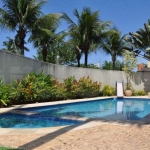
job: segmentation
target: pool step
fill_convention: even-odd
[[[12,110],[11,113],[16,114],[29,115],[38,115],[40,113],[36,112],[28,111],[30,112],[18,110]]]
[[[75,116],[71,115],[67,115],[67,116],[60,117],[61,119],[72,120],[85,121],[87,121],[89,119],[85,117]]]

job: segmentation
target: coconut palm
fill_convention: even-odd
[[[31,32],[32,30],[36,30],[37,26],[39,26],[38,28],[42,26],[47,26],[56,19],[58,15],[56,13],[56,18],[54,13],[53,17],[52,14],[47,15],[43,15],[41,11],[41,8],[46,1],[44,0],[2,0],[4,4],[3,8],[4,9],[0,8],[0,27],[3,28],[11,30],[17,32],[15,38],[16,46],[19,47],[20,51],[21,51],[21,55],[24,55],[25,46],[24,48],[25,40],[25,38],[28,32]],[[43,31],[44,33],[44,28]]]
[[[138,31],[134,32],[130,32],[128,37],[125,40],[131,44],[132,45],[130,49],[129,50],[134,52],[135,54],[135,56],[139,56],[143,57],[148,60],[150,60],[150,19],[147,21],[149,22],[144,24],[144,28],[140,28]],[[142,50],[143,54],[139,54]]]
[[[144,28],[140,28],[138,31],[134,32],[130,32],[129,35],[133,38],[134,42],[133,40],[135,46],[142,49],[145,49],[150,46],[150,20],[148,20],[148,24],[146,23],[144,24]]]
[[[33,42],[34,47],[36,48],[40,48],[41,50],[38,52],[42,52],[43,61],[47,62],[47,58],[48,50],[52,50],[53,52],[52,47],[53,49],[54,45],[57,45],[59,41],[60,42],[61,42],[65,36],[65,33],[63,31],[58,33],[56,33],[56,32],[58,25],[58,21],[59,17],[61,17],[61,15],[58,15],[58,18],[56,19],[54,15],[54,17],[55,19],[48,24],[47,26],[43,25],[39,26],[38,24],[37,28],[34,28],[36,29],[32,31],[32,34],[29,39],[29,42]]]
[[[11,52],[16,54],[20,54],[20,51],[16,44],[15,40],[9,37],[7,37],[8,41],[4,41],[3,44],[3,45],[5,48],[3,50]],[[30,50],[26,47],[23,48],[27,51],[28,51]]]
[[[110,54],[112,59],[112,63],[113,63],[112,69],[115,70],[115,64],[117,63],[115,63],[117,59],[117,56],[122,56],[125,49],[126,44],[123,38],[125,38],[123,37],[125,36],[121,37],[121,32],[115,27],[113,27],[103,40],[101,44],[101,45],[103,52],[107,53],[105,54]]]
[[[104,32],[106,28],[110,23],[111,22],[102,22],[99,18],[99,11],[92,12],[90,8],[85,7],[81,13],[80,15],[77,9],[75,9],[73,13],[77,19],[77,23],[74,22],[68,15],[64,13],[64,19],[68,22],[69,26],[69,32],[71,33],[77,30],[79,31],[80,35],[78,35],[79,44],[78,47],[81,51],[82,49],[82,53],[84,53],[85,57],[85,62],[84,64],[86,68],[87,66],[88,60],[88,56],[89,52],[95,50],[100,42]],[[70,35],[71,37],[71,34]]]
[[[72,49],[74,54],[75,54],[76,59],[78,64],[78,67],[80,67],[80,60],[81,58],[83,53],[79,46],[80,46],[80,41],[81,37],[80,30],[77,28],[75,29],[71,32],[70,33],[70,40],[69,38],[68,43]]]
[[[0,24],[1,28],[10,29],[8,30],[16,31],[17,33],[15,39],[16,37],[16,45],[20,48],[21,52],[21,55],[24,55],[24,42],[26,35],[29,31],[31,29],[32,29],[34,24],[38,17],[42,14],[40,10],[41,7],[44,3],[44,1],[37,2],[39,1],[35,0],[2,0],[4,4],[3,6],[3,10],[1,7],[0,10]]]
[[[8,51],[14,53],[19,54],[20,52],[15,43],[15,40],[9,37],[7,37],[8,41],[4,41],[3,44],[3,46],[6,48],[3,48],[3,50]]]
[[[61,41],[61,43],[59,40],[59,42],[52,44],[48,47],[47,53],[46,62],[52,63],[56,63],[61,64],[70,65],[76,63],[76,61],[74,51],[72,51],[72,48],[68,42]],[[33,57],[38,60],[43,60],[42,53],[42,49],[43,48],[39,47],[38,46],[37,55]]]

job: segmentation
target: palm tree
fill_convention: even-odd
[[[128,50],[134,52],[135,54],[135,56],[139,56],[143,57],[148,60],[150,60],[150,19],[147,21],[149,22],[144,24],[144,28],[140,28],[138,31],[134,32],[130,32],[128,37],[125,40],[131,44],[131,48]],[[141,50],[144,54],[140,54]]]
[[[49,46],[47,52],[46,62],[53,63],[63,64],[67,65],[71,65],[75,63],[76,63],[76,61],[74,51],[72,51],[72,48],[68,42],[61,41],[60,43],[60,41],[55,43],[54,43]],[[39,48],[38,46],[37,55],[33,57],[38,60],[43,60],[42,52],[42,48],[40,46]]]
[[[125,36],[121,37],[121,32],[115,27],[114,27],[109,31],[109,35],[108,33],[107,35],[103,40],[101,44],[101,45],[103,52],[107,53],[105,54],[110,54],[112,59],[113,64],[112,69],[115,70],[115,64],[117,63],[115,63],[117,59],[117,56],[122,56],[123,54],[123,52],[125,48],[126,44],[123,38],[125,38],[123,37]]]
[[[15,40],[9,37],[7,37],[8,41],[4,41],[3,44],[4,47],[6,47],[2,50],[8,51],[14,53],[19,54],[20,52],[15,43]]]
[[[51,44],[53,44],[54,38],[55,37],[54,33],[51,34],[51,36],[42,32],[38,30],[34,30],[33,32],[32,30],[32,34],[30,38],[29,37],[29,42],[33,42],[34,49],[35,48],[39,48],[41,49],[43,61],[47,62],[46,61],[48,50]],[[55,31],[51,31],[53,32]]]
[[[95,50],[100,42],[103,36],[103,34],[106,28],[110,23],[111,22],[102,22],[99,18],[99,11],[93,12],[92,12],[90,8],[85,7],[80,15],[77,9],[75,9],[73,13],[77,19],[77,25],[71,18],[70,19],[68,15],[64,13],[64,19],[68,22],[69,26],[69,32],[71,33],[77,30],[79,31],[80,35],[78,35],[78,37],[79,43],[78,48],[82,50],[82,54],[83,52],[85,56],[85,62],[84,64],[86,68],[87,66],[88,60],[88,56],[89,52]],[[71,37],[71,34],[70,35]]]
[[[3,47],[4,45],[5,47],[3,50],[11,52],[16,54],[20,54],[20,51],[16,44],[15,40],[9,37],[7,37],[8,41],[4,41],[3,43]],[[26,47],[23,48],[27,51],[28,51],[30,50]]]
[[[78,65],[79,68],[80,66],[80,60],[82,56],[83,53],[79,46],[80,46],[80,42],[81,36],[80,31],[77,27],[75,31],[75,29],[71,32],[70,33],[70,40],[69,38],[68,43],[72,49],[75,55]]]
[[[150,46],[150,18],[148,21],[148,24],[145,23],[144,26],[144,28],[140,28],[138,31],[134,32],[130,32],[129,35],[133,38],[134,42],[134,45],[139,48],[144,49]]]
[[[36,30],[32,30],[32,34],[29,39],[29,42],[33,42],[34,47],[36,48],[40,48],[41,50],[38,52],[42,52],[42,57],[44,62],[45,61],[46,63],[47,59],[48,50],[52,48],[54,44],[55,46],[56,44],[56,43],[60,42],[65,37],[65,33],[64,35],[63,31],[56,34],[56,31],[58,27],[58,20],[61,16],[62,15],[58,15],[57,17],[52,15],[52,17],[53,21],[52,21],[48,24],[45,26],[45,24],[40,26],[39,27],[39,23],[38,26],[34,29]]]
[[[52,22],[50,21],[56,20],[56,19],[58,15],[56,13],[56,18],[54,13],[52,18],[52,14],[44,15],[42,14],[41,9],[41,8],[46,1],[44,0],[2,0],[4,4],[3,8],[4,9],[0,8],[0,27],[3,28],[11,30],[17,32],[15,38],[15,43],[18,48],[19,46],[20,52],[21,50],[21,55],[24,55],[24,51],[25,47],[24,46],[25,42],[25,38],[28,32],[30,32],[34,30],[38,27],[38,28],[42,26],[47,26]],[[43,30],[44,32],[44,29]]]
[[[16,37],[15,35],[16,45],[20,48],[21,54],[22,55],[24,55],[24,42],[26,35],[29,31],[31,29],[32,29],[38,17],[42,14],[40,10],[41,7],[44,3],[44,1],[37,2],[39,1],[36,0],[2,0],[4,4],[3,6],[3,10],[1,7],[0,10],[0,24],[1,28],[5,28],[17,32]]]

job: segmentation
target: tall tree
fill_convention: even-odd
[[[68,43],[72,49],[75,55],[78,65],[79,68],[80,66],[80,60],[83,53],[79,46],[80,45],[80,41],[81,37],[79,36],[81,36],[79,28],[74,29],[71,33],[70,31],[70,40],[69,38]]]
[[[35,0],[2,0],[4,4],[3,6],[3,10],[1,7],[0,10],[0,25],[3,29],[4,28],[17,32],[15,37],[16,41],[16,45],[20,48],[21,54],[22,55],[24,55],[24,45],[26,34],[30,31],[28,30],[32,29],[35,23],[35,20],[42,14],[40,10],[41,7],[44,3],[44,1],[37,2],[39,1]]]
[[[21,55],[24,55],[24,51],[25,47],[24,46],[25,42],[25,38],[28,32],[30,32],[34,30],[38,27],[50,25],[52,17],[54,21],[54,17],[51,14],[45,15],[41,12],[41,8],[46,1],[44,0],[2,0],[4,5],[3,4],[3,8],[0,8],[0,27],[14,31],[16,31],[15,41],[21,52]],[[44,32],[44,29],[43,30]]]
[[[4,41],[3,43],[4,49],[2,50],[8,51],[13,53],[20,54],[20,52],[15,43],[15,40],[9,37],[7,37],[8,41]]]
[[[52,47],[53,49],[54,47],[54,45],[58,45],[58,42],[61,42],[65,36],[66,35],[63,31],[58,33],[56,33],[57,27],[58,29],[59,23],[58,25],[59,21],[58,20],[60,19],[62,15],[57,13],[57,17],[55,13],[55,15],[51,15],[51,22],[50,20],[49,24],[42,24],[40,27],[39,25],[35,28],[36,29],[32,31],[32,34],[29,39],[29,42],[33,42],[34,47],[36,48],[40,48],[41,50],[38,52],[42,52],[43,61],[47,62],[47,58],[48,50],[52,50],[53,53]]]
[[[149,22],[144,24],[144,28],[140,28],[138,31],[134,32],[130,32],[128,38],[127,36],[125,40],[131,44],[131,48],[130,46],[129,51],[135,52],[134,53],[135,56],[140,56],[148,60],[150,60],[150,19],[147,21]]]
[[[71,33],[78,29],[80,34],[78,37],[79,41],[79,46],[78,44],[79,49],[81,49],[85,56],[85,64],[84,62],[85,67],[87,67],[88,61],[88,56],[89,52],[95,50],[100,42],[103,36],[104,32],[106,28],[110,23],[111,22],[102,22],[99,18],[99,11],[92,12],[90,8],[85,7],[81,13],[80,15],[77,9],[75,9],[73,13],[77,19],[77,23],[74,22],[68,15],[64,13],[64,19],[68,22],[69,26],[69,32]]]
[[[115,70],[116,64],[117,56],[122,56],[126,45],[126,41],[124,41],[124,35],[122,38],[121,33],[116,27],[113,27],[106,36],[101,43],[101,45],[103,52],[107,53],[105,54],[110,54],[112,59],[112,63],[113,63],[112,69]]]
[[[8,41],[4,41],[3,43],[4,49],[3,50],[11,52],[16,54],[20,54],[20,51],[16,44],[15,40],[9,37],[7,37]],[[23,48],[27,51],[28,51],[30,50],[26,47]]]
[[[72,52],[72,47],[69,47],[71,46],[67,43],[62,41],[62,42],[55,43],[49,46],[48,48],[46,62],[58,64],[66,65],[70,65],[76,63],[75,55],[73,51]],[[39,47],[37,53],[37,55],[33,57],[36,59],[39,60],[43,60],[42,53],[42,48]]]

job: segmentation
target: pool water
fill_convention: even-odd
[[[57,126],[72,125],[78,123],[80,123],[80,121],[71,120],[67,120],[59,118],[53,118],[33,116],[18,115],[12,114],[4,114],[6,115],[1,115],[0,118],[0,128],[34,128],[51,127]]]
[[[34,112],[38,114],[39,115],[33,115],[29,116],[21,115],[10,114],[0,115],[0,127],[15,128],[33,128],[48,127],[66,125],[70,125],[78,123],[81,123],[81,121],[72,120],[66,119],[61,119],[67,116],[68,117],[72,118],[72,116],[78,117],[95,118],[111,120],[129,120],[127,121],[134,120],[139,120],[141,119],[150,113],[150,100],[148,99],[137,99],[131,98],[133,99],[126,98],[118,99],[112,98],[108,98],[110,99],[98,100],[83,102],[79,102],[67,104],[62,104],[50,106],[38,107],[21,109],[21,111],[30,112]]]

